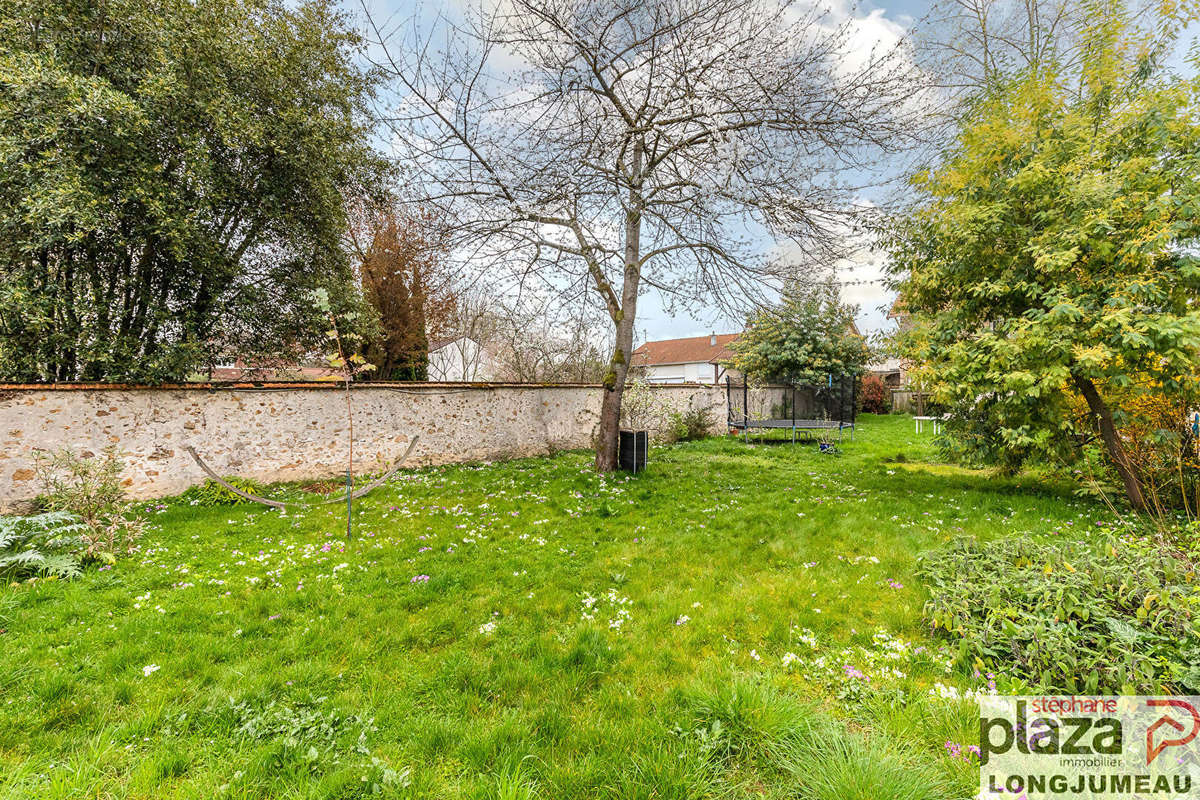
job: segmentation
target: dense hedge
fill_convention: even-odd
[[[1193,565],[1145,542],[1113,539],[1099,546],[1082,543],[1053,544],[1013,538],[987,543],[964,539],[921,559],[920,574],[933,594],[924,611],[934,630],[958,640],[960,661],[1048,691],[1103,693],[1172,691],[1200,693],[1200,589]]]

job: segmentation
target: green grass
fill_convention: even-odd
[[[344,541],[344,510],[337,506],[286,516],[252,507],[194,507],[176,499],[155,507],[141,554],[68,583],[46,580],[0,590],[0,797],[343,798],[365,796],[460,798],[937,798],[970,796],[976,779],[971,765],[949,757],[944,742],[972,743],[976,724],[971,706],[931,697],[934,682],[966,688],[979,679],[948,667],[948,647],[927,639],[920,615],[925,596],[913,576],[916,555],[959,534],[1084,537],[1108,512],[1046,482],[933,466],[930,435],[915,436],[909,418],[865,417],[841,456],[820,455],[814,445],[750,445],[724,438],[655,449],[646,474],[603,478],[591,473],[587,454],[413,471],[359,503],[355,541]]]

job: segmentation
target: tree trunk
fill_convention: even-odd
[[[1101,436],[1109,456],[1123,483],[1127,497],[1133,508],[1140,511],[1145,509],[1145,501],[1141,481],[1135,469],[1129,460],[1115,428],[1111,411],[1100,395],[1094,383],[1088,378],[1075,375],[1073,379],[1077,387],[1085,399],[1091,412],[1096,415]]]
[[[598,472],[611,472],[617,470],[621,403],[631,359],[637,300],[640,281],[640,235],[641,213],[640,187],[643,147],[638,139],[633,146],[629,200],[624,220],[624,270],[620,310],[613,316],[616,327],[615,346],[603,384],[603,393],[596,450],[595,467]]]
[[[617,470],[621,401],[627,378],[633,337],[633,314],[623,315],[616,325],[616,343],[609,370],[604,379],[600,418],[596,449],[595,467],[598,472],[611,472]],[[625,289],[631,284],[626,275]],[[637,284],[636,276],[633,285]]]

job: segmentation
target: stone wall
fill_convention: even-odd
[[[79,386],[0,386],[0,510],[18,508],[38,493],[33,467],[35,450],[69,448],[80,454],[96,454],[112,443],[125,461],[128,495],[141,498],[175,494],[205,478],[183,447],[191,444],[219,474],[246,477],[265,482],[317,479],[340,475],[345,469],[347,431],[345,390],[332,384],[251,385],[252,384],[155,387]],[[599,386],[495,384],[372,384],[353,388],[356,464],[361,470],[380,470],[401,456],[415,434],[421,437],[411,462],[419,465],[499,459],[590,447],[597,422],[601,391]],[[724,387],[684,385],[655,387],[668,407],[680,410],[692,405],[712,407],[717,428],[724,426],[726,411]]]

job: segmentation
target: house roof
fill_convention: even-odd
[[[646,342],[634,350],[630,364],[636,367],[657,365],[691,363],[714,363],[731,357],[733,353],[726,347],[741,334],[724,334],[713,336],[704,336]]]
[[[431,353],[441,349],[461,340],[465,339],[474,342],[475,340],[468,336],[462,335],[459,335],[446,338],[432,340],[428,342],[427,350]]]

